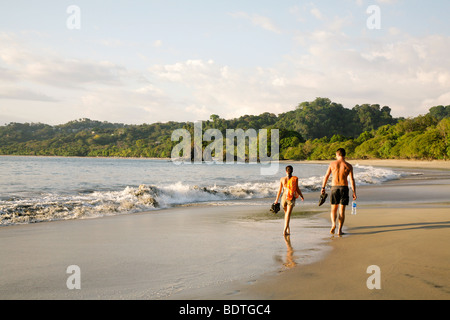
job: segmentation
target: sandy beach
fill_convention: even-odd
[[[0,229],[1,250],[0,299],[147,299],[246,300],[349,299],[450,299],[450,250],[448,250],[450,221],[450,167],[448,162],[406,164],[400,161],[365,162],[353,161],[362,165],[377,165],[413,170],[415,175],[383,184],[358,188],[358,214],[352,217],[348,212],[343,237],[329,235],[329,203],[319,208],[315,205],[319,193],[307,193],[305,204],[296,208],[297,215],[292,222],[289,243],[282,238],[282,221],[266,219],[267,206],[224,206],[210,207],[192,206],[169,209],[163,213],[148,213],[107,217],[95,219],[62,221],[4,227]],[[66,270],[72,264],[81,268],[81,290],[69,290],[67,286],[69,274]],[[381,289],[368,289],[368,266],[378,266]],[[165,273],[180,272],[180,282],[171,280],[163,286]],[[193,284],[198,273],[198,266],[203,267],[204,285]],[[234,275],[226,279],[216,280],[221,269]],[[320,235],[312,240],[304,237],[306,229]],[[302,211],[307,211],[312,220],[301,219]],[[197,265],[188,265],[194,259]],[[212,257],[218,262],[210,263]]]
[[[450,300],[450,251],[447,244],[450,240],[450,162],[434,161],[358,160],[351,163],[363,165],[403,168],[421,174],[387,183],[381,186],[367,186],[358,188],[359,205],[357,215],[347,213],[343,236],[330,236],[329,244],[332,248],[329,254],[318,262],[280,271],[275,274],[268,274],[252,284],[236,283],[232,285],[237,288],[234,295],[212,292],[207,295],[201,293],[185,296],[194,299],[204,299],[210,297],[214,299],[271,300],[437,300]],[[379,275],[380,289],[368,289],[367,280],[375,273],[367,268],[371,266],[379,266]],[[329,212],[323,212],[320,216],[329,223]],[[296,236],[293,229],[291,239]],[[325,161],[319,161],[315,163],[328,163]]]
[[[332,251],[325,259],[317,263],[301,267],[268,277],[252,286],[243,288],[240,298],[245,299],[282,300],[334,299],[339,300],[401,300],[405,299],[424,300],[450,299],[450,254],[448,248],[450,222],[448,206],[431,205],[427,206],[404,208],[387,207],[360,209],[358,217],[348,219],[346,235],[340,238],[334,237],[331,242]],[[369,289],[366,283],[373,271],[367,272],[368,266],[379,266],[381,289]]]

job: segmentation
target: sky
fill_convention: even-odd
[[[393,117],[412,117],[427,113],[432,106],[450,104],[450,0],[323,0],[319,1],[285,0],[130,0],[70,0],[10,1],[0,0],[0,125],[11,122],[38,122],[56,125],[80,118],[130,124],[208,120],[213,113],[227,119],[267,112],[278,114],[293,110],[299,103],[325,97],[348,108],[367,103],[391,107]]]

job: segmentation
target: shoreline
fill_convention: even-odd
[[[0,237],[4,245],[0,250],[3,275],[0,275],[0,296],[4,299],[94,299],[249,300],[376,299],[450,299],[450,291],[448,263],[450,257],[444,248],[449,239],[450,174],[438,167],[418,170],[421,174],[377,185],[362,186],[358,188],[358,214],[352,217],[348,211],[343,237],[329,235],[329,201],[321,208],[317,207],[318,192],[309,193],[305,202],[296,208],[297,212],[316,219],[316,224],[306,225],[300,216],[291,221],[291,247],[281,237],[282,225],[281,216],[277,220],[263,221],[268,209],[264,206],[226,206],[222,207],[186,206],[168,209],[164,213],[148,212],[88,219],[45,222],[34,225],[18,225],[0,229]],[[208,280],[203,287],[168,279],[167,286],[156,292],[150,292],[159,280],[164,281],[165,272],[183,272],[181,277],[194,278],[199,267]],[[81,265],[83,277],[83,290],[70,291],[65,287],[67,276],[65,269],[70,264]],[[370,290],[366,288],[367,268],[371,265],[379,265],[381,269],[382,290]],[[318,232],[325,242],[304,247],[309,240],[304,228]],[[234,278],[217,282],[214,273],[228,264]],[[210,262],[207,255],[219,257],[220,263],[206,267]],[[239,266],[255,266],[255,271],[243,273]],[[164,252],[175,252],[174,261],[163,256]],[[268,261],[272,270],[261,270],[261,266]],[[194,258],[197,265],[189,267],[186,262]],[[293,268],[282,267],[289,261],[295,263]],[[156,256],[163,258],[154,265]],[[308,251],[313,259],[309,262]]]
[[[68,159],[72,158],[83,159],[83,158],[90,159],[122,159],[149,160],[158,160],[171,161],[171,158],[166,158],[144,157],[131,157],[101,156],[72,156],[50,155],[6,155],[0,154],[0,157],[22,157],[49,158],[68,158]]]
[[[424,169],[422,168],[437,169],[450,170],[450,160],[425,160],[403,159],[354,159],[348,158],[347,161],[351,163],[364,165],[381,167],[404,168],[413,168]],[[148,160],[156,160],[171,161],[171,158],[140,157],[118,157],[110,156],[112,157],[98,156],[93,157],[87,156],[70,156],[48,155],[0,155],[0,157],[37,157],[60,158],[72,158],[103,159],[125,159]],[[290,163],[299,164],[303,163],[310,164],[328,164],[333,160],[279,160],[280,163]]]

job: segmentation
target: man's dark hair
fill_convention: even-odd
[[[337,152],[340,156],[345,157],[346,153],[345,149],[341,148],[340,147],[337,151]]]

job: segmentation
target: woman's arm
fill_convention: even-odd
[[[276,199],[275,203],[278,203],[279,201],[280,196],[283,188],[283,185],[282,180],[280,180],[280,184]]]

